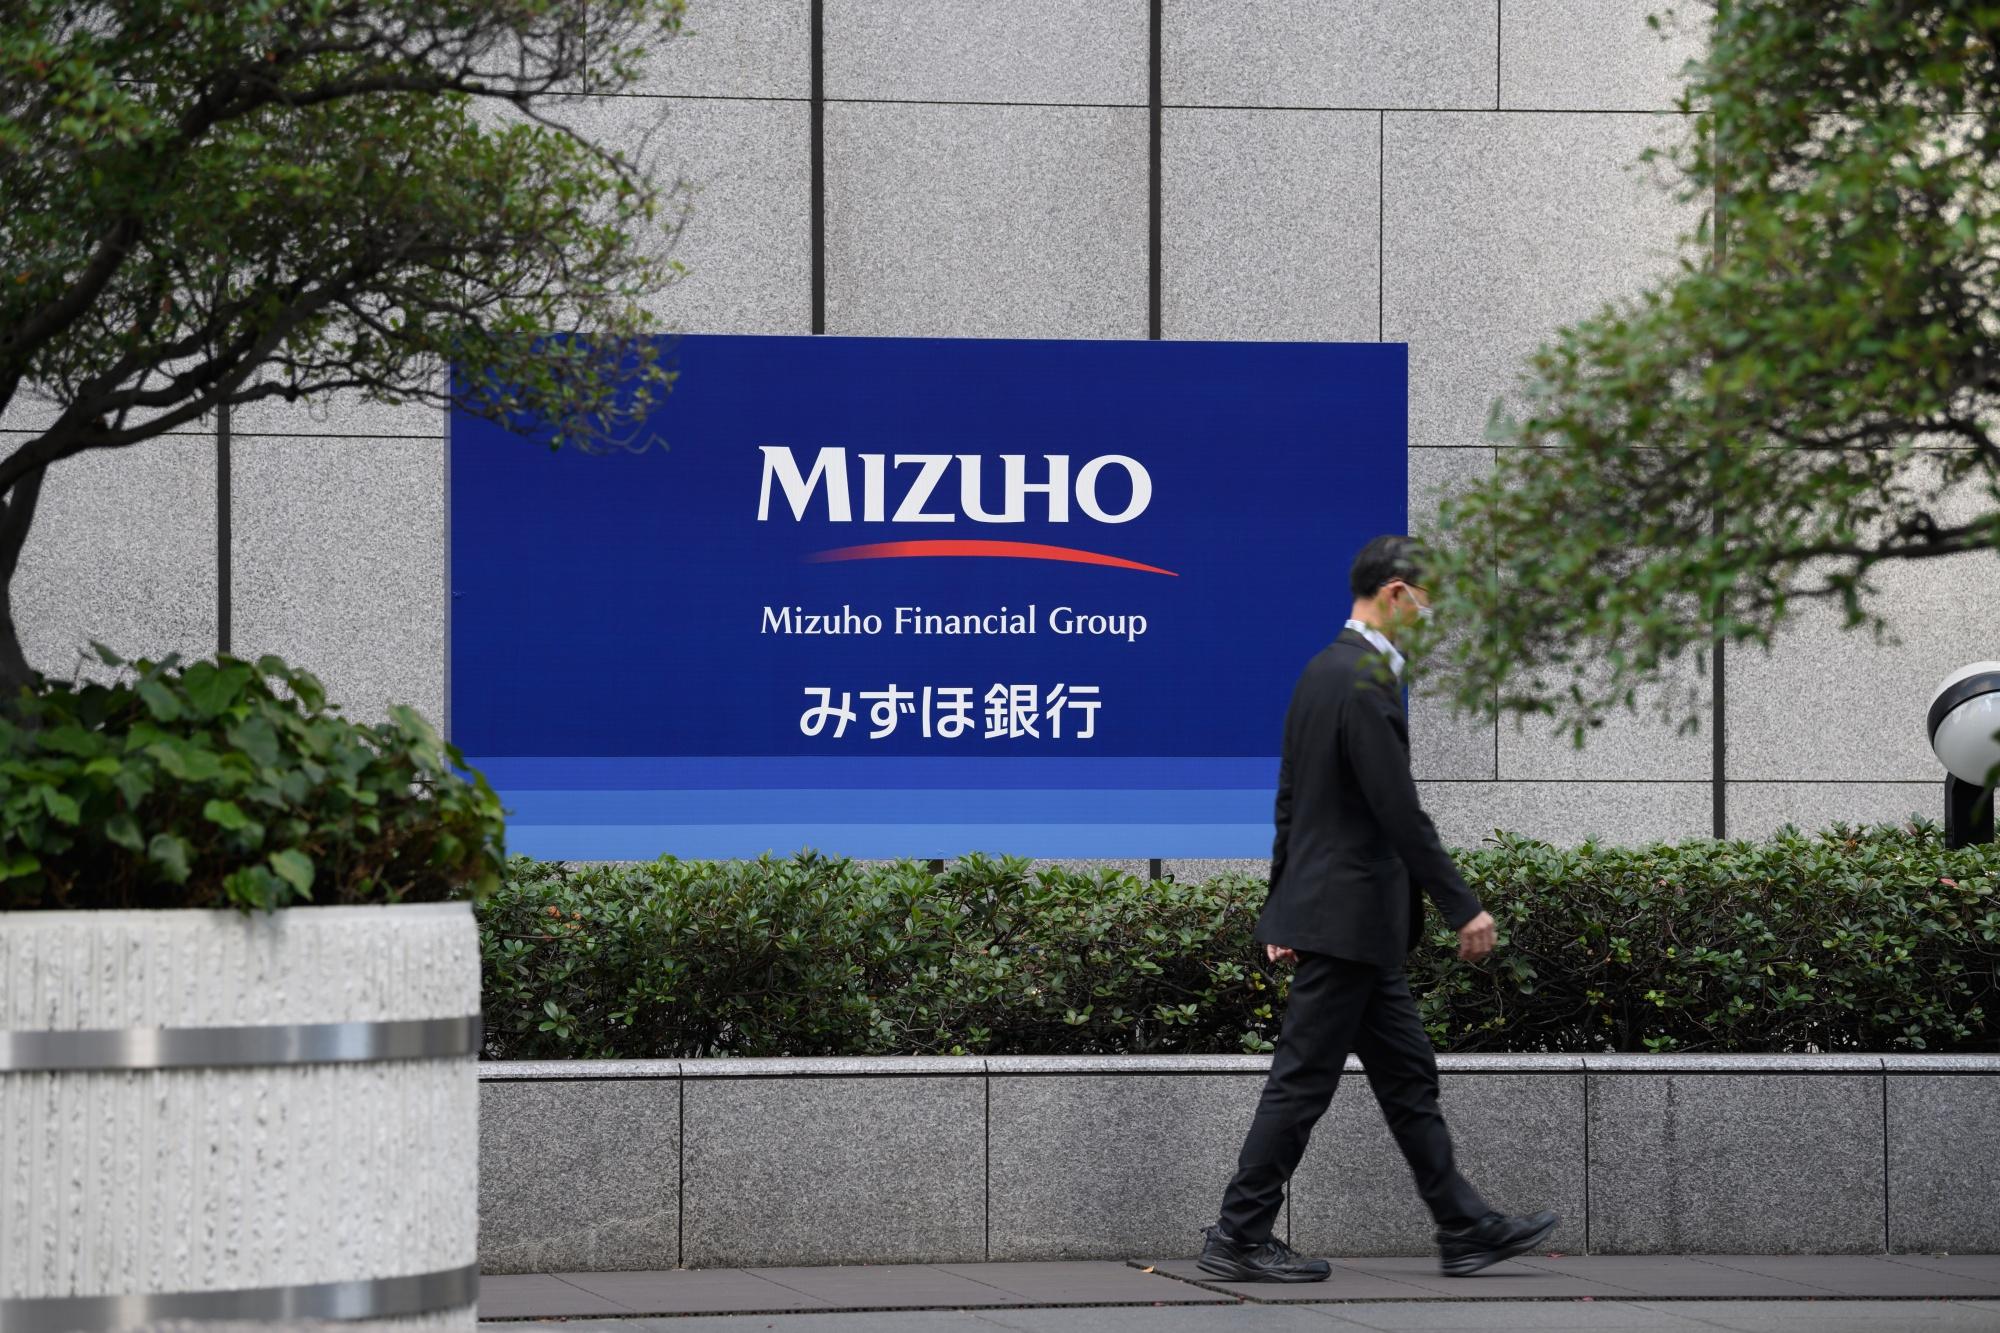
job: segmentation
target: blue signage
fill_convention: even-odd
[[[1347,564],[1366,539],[1406,524],[1406,347],[1402,345],[685,336],[669,346],[679,381],[643,431],[655,447],[611,454],[550,453],[477,418],[455,417],[450,436],[450,732],[508,803],[512,849],[549,858],[734,857],[817,849],[857,857],[952,857],[971,850],[1062,857],[1264,856],[1282,719],[1299,667],[1336,634],[1347,610]]]

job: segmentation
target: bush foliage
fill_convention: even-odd
[[[501,805],[482,777],[458,773],[460,758],[414,710],[396,707],[381,725],[351,723],[329,707],[318,680],[269,656],[254,665],[227,656],[183,666],[175,659],[126,663],[100,647],[105,664],[125,669],[116,684],[48,684],[22,693],[0,720],[0,910],[83,908],[275,908],[295,905],[438,900],[493,888],[504,865]]]
[[[496,1058],[761,1056],[893,1053],[1213,1053],[1268,1050],[1283,1010],[1284,973],[1265,965],[1251,935],[1266,887],[1258,876],[1225,876],[1197,884],[1030,869],[1024,860],[969,857],[934,875],[917,862],[875,868],[809,854],[786,860],[562,866],[519,859],[482,910],[488,1054]],[[1741,841],[1563,849],[1511,835],[1459,858],[1469,880],[1501,924],[1502,948],[1481,966],[1457,963],[1441,924],[1409,963],[1428,1029],[1441,1049],[1460,1051],[1748,1051],[1992,1049],[2000,950],[2000,849],[1946,850],[1935,826],[1924,824]]]

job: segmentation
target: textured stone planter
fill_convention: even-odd
[[[0,913],[0,1327],[9,1330],[120,1329],[162,1319],[368,1318],[414,1328],[474,1329],[476,1286],[478,944],[466,904],[296,908],[268,915],[197,911]]]

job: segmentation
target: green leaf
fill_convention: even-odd
[[[259,864],[240,868],[224,878],[223,885],[227,899],[233,905],[246,910],[270,911],[280,906],[286,901],[286,883],[269,869]]]
[[[268,859],[274,871],[297,891],[301,897],[310,897],[315,871],[312,859],[301,851],[289,848],[271,853]]]
[[[163,874],[174,884],[185,883],[189,877],[191,848],[185,840],[177,835],[168,833],[160,833],[153,836],[148,845],[148,857],[160,867]]]
[[[129,807],[136,808],[153,789],[152,777],[144,768],[131,764],[127,764],[120,767],[113,778],[113,784]]]
[[[254,822],[234,802],[221,799],[211,799],[203,806],[203,814],[206,819],[230,831],[238,831],[250,827]]]
[[[40,746],[45,750],[81,757],[103,754],[105,743],[102,736],[72,723],[66,723],[45,730],[39,733]]]
[[[81,815],[79,804],[74,798],[49,787],[41,787],[39,791],[42,802],[51,817],[64,824],[75,825],[80,821]]]
[[[154,718],[161,723],[173,722],[182,716],[182,709],[179,701],[168,687],[155,678],[148,678],[140,681],[136,687],[137,692]]]
[[[215,717],[233,706],[241,697],[253,674],[247,665],[235,664],[219,668],[207,663],[196,663],[188,668],[181,681],[190,701],[201,717]]]
[[[212,781],[221,776],[224,770],[220,759],[214,752],[180,740],[153,743],[146,748],[146,753],[157,761],[169,775],[185,782],[199,783]]]
[[[135,852],[144,852],[146,844],[136,820],[128,812],[119,812],[111,816],[105,821],[104,832],[107,839],[113,843]]]
[[[226,735],[229,742],[249,756],[256,765],[266,768],[276,766],[280,761],[281,750],[276,730],[267,719],[261,716],[252,716],[229,728]]]
[[[293,670],[287,683],[294,695],[308,713],[319,713],[327,707],[327,703],[324,688],[315,675],[303,670]]]

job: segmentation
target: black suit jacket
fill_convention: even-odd
[[[1399,687],[1383,657],[1358,633],[1349,628],[1307,665],[1295,688],[1286,719],[1275,814],[1276,829],[1269,894],[1257,925],[1258,941],[1389,967],[1397,967],[1421,939],[1424,891],[1456,930],[1483,910],[1439,840],[1433,823],[1421,808],[1410,767],[1407,720]]]

